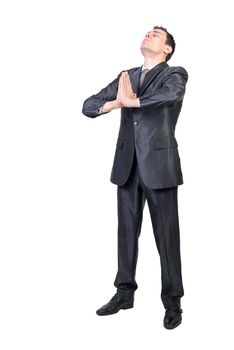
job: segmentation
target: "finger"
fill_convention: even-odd
[[[121,76],[121,80],[122,86],[124,84],[125,74],[125,72],[122,72]]]
[[[124,88],[125,82],[125,77],[124,72],[121,77],[121,84],[122,88]]]
[[[122,74],[120,78],[119,85],[120,95],[122,96],[124,92],[124,87],[123,83],[124,75]]]
[[[129,75],[127,74],[126,78],[127,86],[129,92],[132,92],[132,87]]]
[[[124,84],[125,76],[125,72],[122,72],[121,79],[122,77],[122,81]]]
[[[119,85],[123,84],[122,83],[123,77],[123,72],[122,72],[119,79]]]
[[[131,81],[128,73],[126,73],[126,88],[129,95],[130,96],[132,96],[133,91],[132,88]]]
[[[117,94],[117,99],[121,99],[122,92],[121,83],[121,79],[119,79],[118,89]]]
[[[125,95],[127,93],[126,84],[126,74],[124,73],[122,77],[122,88]]]

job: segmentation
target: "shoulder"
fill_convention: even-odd
[[[124,69],[119,73],[119,77],[123,71],[124,72],[133,73],[141,68],[141,66],[136,67],[132,68]]]
[[[167,69],[167,73],[168,75],[175,74],[175,73],[180,74],[187,80],[188,80],[188,73],[186,69],[184,67],[180,66],[168,66]]]

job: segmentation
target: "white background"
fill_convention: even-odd
[[[233,313],[234,309],[233,266],[234,260],[233,231],[233,75],[233,34],[231,1],[202,1],[198,2],[168,1],[117,2],[105,1],[9,1],[1,1],[0,14],[0,82],[1,86],[0,97],[1,118],[0,133],[0,199],[1,203],[0,282],[0,350],[15,349],[70,349],[191,349],[220,348],[233,349]],[[178,188],[182,267],[185,294],[182,300],[183,323],[171,332],[162,326],[164,310],[161,300],[160,262],[154,239],[148,208],[146,204],[139,246],[139,253],[136,278],[138,286],[135,296],[134,308],[106,317],[98,317],[95,310],[110,300],[116,289],[113,284],[117,269],[117,186],[109,181],[120,120],[120,110],[93,119],[85,117],[81,111],[84,100],[99,91],[117,77],[120,71],[144,64],[140,46],[144,35],[155,25],[165,26],[176,38],[176,51],[168,64],[184,66],[189,74],[186,93],[176,132],[185,184]]]

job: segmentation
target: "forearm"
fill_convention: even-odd
[[[118,108],[125,107],[129,107],[133,108],[134,107],[138,108],[140,107],[140,103],[138,98],[134,99],[130,99],[130,98],[123,101],[123,103],[117,100],[109,101],[105,102],[101,108],[100,109],[100,113],[106,113]]]
[[[123,105],[124,107],[135,108],[140,108],[140,103],[139,98],[127,98],[123,100]]]
[[[185,93],[186,85],[188,78],[188,74],[185,69],[181,67],[177,67],[167,78],[164,83],[162,87],[153,91],[145,91],[144,94],[139,97],[140,107],[162,107],[168,105],[172,105],[178,102],[183,99]]]
[[[83,114],[88,117],[95,118],[111,110],[115,108],[118,108],[114,103],[110,105],[110,102],[112,102],[116,99],[118,86],[118,82],[120,74],[119,74],[117,78],[96,94],[93,95],[86,99],[83,104],[82,111]],[[109,104],[105,105],[105,112],[100,113],[100,111],[104,104],[108,103]]]

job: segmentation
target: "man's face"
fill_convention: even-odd
[[[160,29],[154,29],[150,31],[149,31],[145,34],[145,38],[143,40],[140,48],[142,52],[153,55],[158,55],[164,52],[169,53],[171,50],[170,46],[166,45],[165,43],[167,39],[167,34],[164,30]]]

